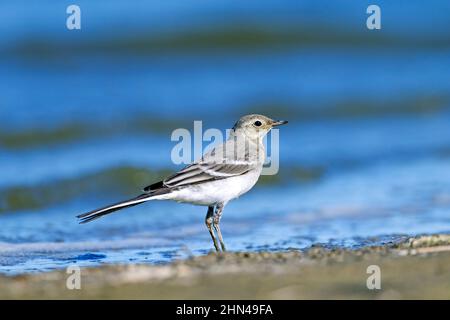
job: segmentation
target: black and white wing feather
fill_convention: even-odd
[[[222,149],[224,145],[220,145],[207,154],[199,161],[187,166],[178,172],[157,183],[150,185],[142,190],[146,192],[153,192],[162,188],[176,188],[188,185],[196,184],[238,176],[246,173],[255,168],[256,162],[248,159],[244,160],[235,159],[235,157],[226,154],[217,156],[216,151],[218,149]]]

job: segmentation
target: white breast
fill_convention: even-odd
[[[156,199],[167,200],[172,200],[200,205],[214,205],[218,203],[225,203],[240,196],[248,191],[256,184],[261,172],[261,167],[239,176],[203,183],[186,187],[181,189],[159,197]]]

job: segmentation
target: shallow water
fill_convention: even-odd
[[[449,20],[442,14],[449,5],[444,2],[412,2],[408,10],[382,1],[390,10],[386,17],[386,28],[378,43],[367,33],[355,43],[350,40],[359,37],[357,13],[366,9],[349,1],[332,10],[318,11],[309,0],[297,6],[295,1],[235,2],[182,5],[158,9],[150,3],[141,4],[150,17],[141,14],[125,28],[137,34],[137,46],[124,46],[121,40],[127,39],[116,14],[134,15],[131,9],[125,10],[119,1],[108,2],[108,10],[80,1],[90,13],[116,23],[110,29],[102,28],[98,21],[71,40],[65,30],[54,28],[52,17],[59,10],[49,2],[40,7],[48,24],[40,19],[32,30],[3,17],[8,10],[19,10],[21,2],[7,1],[0,5],[0,22],[9,27],[1,34],[0,63],[0,272],[8,274],[46,271],[74,264],[86,266],[114,263],[166,263],[173,260],[207,253],[212,247],[204,222],[205,208],[173,203],[155,202],[132,208],[86,225],[78,225],[75,215],[136,194],[140,188],[179,168],[170,161],[170,152],[175,143],[169,140],[171,131],[179,127],[192,128],[192,121],[202,119],[204,127],[229,128],[241,114],[259,112],[291,121],[280,132],[280,173],[275,177],[266,177],[249,193],[225,207],[222,228],[229,251],[305,249],[314,244],[352,248],[398,241],[407,236],[450,231],[450,65]],[[183,41],[184,31],[208,30],[214,37],[216,28],[236,27],[236,20],[284,32],[308,27],[314,41],[254,40],[253,47],[245,47],[233,33],[225,41],[214,40],[221,50],[211,50],[209,40]],[[428,26],[404,28],[405,19],[418,11],[423,14],[419,20],[441,26],[438,34]],[[161,52],[154,51],[152,37],[166,32],[176,36]],[[160,17],[175,13],[183,27],[181,31]],[[330,34],[325,38],[314,36],[323,31],[316,21],[322,21]],[[41,52],[30,45],[30,39],[47,44]],[[342,43],[329,42],[333,35],[340,36]],[[107,40],[96,47],[91,38]],[[395,46],[387,40],[390,36],[397,39]],[[411,29],[421,36],[410,37]]]

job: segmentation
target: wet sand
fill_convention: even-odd
[[[69,290],[66,286],[67,274],[64,270],[46,273],[22,275],[12,277],[0,275],[0,299],[7,299],[450,299],[450,235],[434,235],[407,239],[400,243],[354,250],[340,249],[327,249],[319,246],[315,246],[305,251],[268,252],[252,253],[244,252],[220,254],[211,253],[207,255],[174,262],[166,265],[115,265],[81,269],[81,290]],[[368,277],[367,268],[371,265],[378,265],[381,271],[381,289],[368,290],[366,283]]]

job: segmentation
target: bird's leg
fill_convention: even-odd
[[[219,252],[220,250],[217,241],[216,237],[212,228],[213,222],[214,210],[214,206],[208,206],[208,210],[205,219],[205,223],[209,231],[215,247],[216,251]]]
[[[213,225],[215,230],[216,230],[220,243],[223,252],[224,251],[225,253],[226,249],[221,232],[220,227],[220,220],[222,215],[223,207],[224,209],[224,205],[223,203],[217,205],[216,208],[213,218]]]

